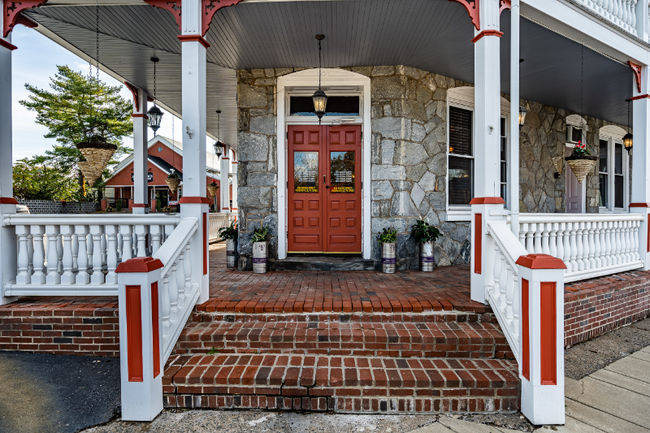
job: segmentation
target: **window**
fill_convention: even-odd
[[[506,119],[501,117],[501,122],[500,127],[501,131],[500,138],[501,136],[500,145],[500,166],[501,198],[506,202],[508,202],[507,197],[507,181],[508,177],[507,168],[507,156],[508,150],[507,131],[508,131]]]
[[[357,96],[329,96],[327,103],[325,116],[360,116],[360,98]],[[310,96],[291,96],[289,103],[289,111],[291,116],[316,116],[312,99]]]
[[[473,115],[472,111],[452,106],[449,106],[449,159],[448,163],[449,183],[449,192],[448,199],[450,205],[468,205],[473,197],[474,160],[473,159]]]
[[[600,197],[599,204],[602,210],[624,210],[627,204],[626,193],[628,189],[627,181],[628,169],[628,156],[619,137],[611,137],[603,136],[601,132],[601,137],[599,143],[599,185]]]
[[[582,128],[574,126],[569,125],[567,128],[567,142],[576,143],[583,140],[583,132]]]

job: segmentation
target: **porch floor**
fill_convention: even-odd
[[[469,265],[436,268],[431,274],[414,271],[399,271],[395,274],[385,274],[374,271],[348,271],[342,272],[320,271],[286,271],[257,274],[225,268],[225,244],[215,244],[210,247],[210,299],[205,303],[196,307],[199,312],[223,312],[251,314],[278,313],[319,313],[324,312],[347,313],[395,313],[441,311],[458,311],[478,313],[490,312],[489,307],[470,300],[470,284]]]

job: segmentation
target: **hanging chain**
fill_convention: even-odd
[[[319,38],[319,90],[321,87],[321,82],[322,64],[322,53],[321,42],[322,42]]]
[[[157,94],[156,75],[156,68],[157,62],[154,61],[153,64],[154,62],[154,105],[156,105],[157,101]]]
[[[583,113],[584,91],[584,39],[582,40],[581,51],[581,101],[580,112],[581,122],[583,122]]]

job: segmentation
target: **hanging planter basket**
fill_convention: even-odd
[[[115,144],[105,142],[103,138],[97,138],[76,144],[76,146],[80,151],[86,160],[78,163],[79,168],[92,188],[95,183],[100,177],[117,149]]]
[[[219,190],[219,186],[217,185],[209,184],[207,187],[210,197],[211,198],[216,197]]]
[[[177,191],[181,181],[179,178],[169,177],[168,176],[165,180],[166,183],[170,189],[172,193],[172,194],[176,194]]]
[[[580,185],[592,169],[598,160],[598,156],[592,155],[572,155],[565,158],[569,166],[574,173]]]

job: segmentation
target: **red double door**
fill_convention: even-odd
[[[288,251],[306,253],[361,253],[361,127],[356,125],[332,126],[308,125],[310,126],[289,126],[288,135],[288,221]]]

